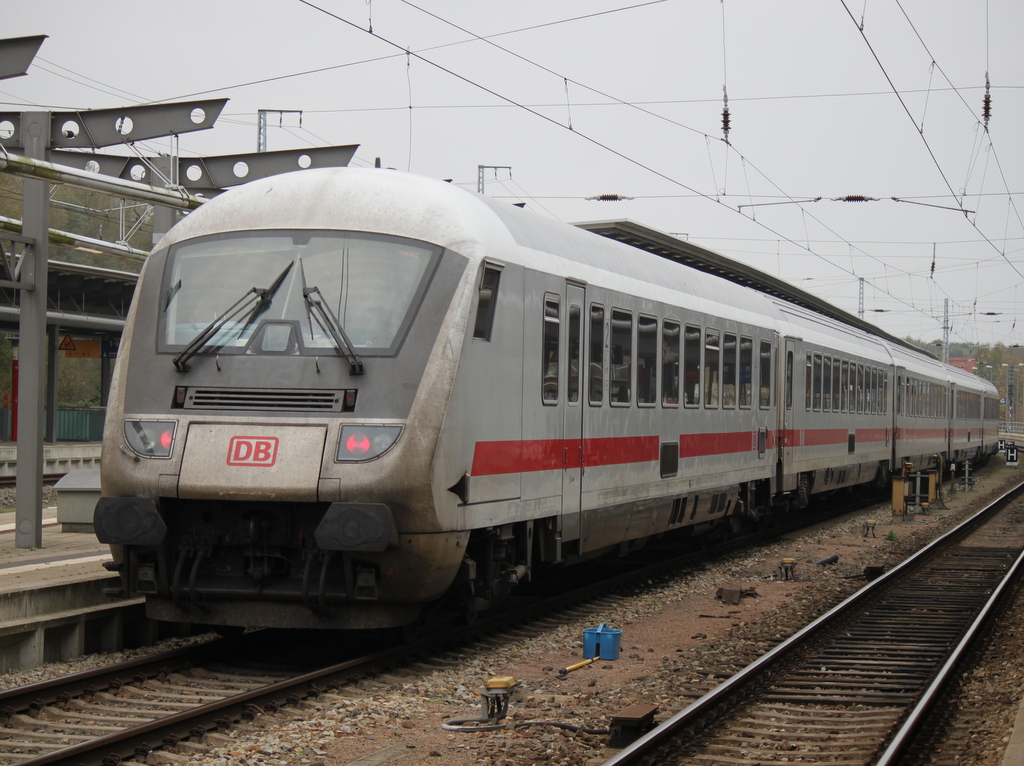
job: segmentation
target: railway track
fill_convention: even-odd
[[[225,731],[259,720],[261,726],[274,718],[289,719],[304,707],[335,701],[344,688],[382,672],[394,673],[452,647],[483,637],[486,642],[532,630],[529,624],[548,626],[554,621],[579,619],[580,604],[608,604],[609,593],[688,567],[723,550],[735,550],[737,540],[701,552],[628,569],[613,577],[596,578],[582,567],[569,568],[567,581],[542,580],[530,597],[511,601],[497,615],[457,630],[434,631],[415,643],[385,648],[358,646],[342,657],[326,656],[318,665],[288,670],[257,661],[241,662],[240,645],[217,642],[196,650],[182,650],[174,654],[0,693],[0,764],[67,764],[105,764],[163,747],[182,754],[226,744]],[[254,657],[280,654],[273,639],[253,634],[245,638],[258,644],[245,652]],[[620,570],[622,561],[600,567]],[[223,655],[225,645],[229,647],[230,658]]]
[[[641,764],[758,764],[778,760],[839,764],[893,764],[907,748],[986,621],[993,620],[1003,599],[1019,580],[1024,542],[1024,488],[1022,484],[835,608],[736,675],[607,761],[606,766]]]
[[[416,642],[379,649],[379,645],[356,647],[342,657],[323,658],[319,665],[286,672],[277,666],[239,661],[245,656],[278,655],[273,639],[247,633],[244,645],[224,641],[11,690],[0,692],[0,766],[11,764],[72,766],[109,763],[160,748],[181,752],[218,742],[227,730],[265,716],[291,717],[288,707],[297,710],[352,683],[388,668],[398,667],[483,636],[530,631],[529,622],[578,619],[580,604],[606,604],[610,593],[659,577],[736,547],[742,541],[734,540],[682,556],[668,556],[652,564],[646,554],[641,565],[618,561],[600,566],[606,575],[598,578],[584,567],[569,568],[563,580],[544,580],[524,598],[513,599],[495,614],[467,627],[432,631]],[[808,522],[797,520],[775,531],[782,533]],[[619,573],[607,577],[609,568]]]

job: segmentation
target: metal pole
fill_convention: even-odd
[[[947,364],[949,363],[949,298],[944,299],[944,313],[943,332],[942,361]]]
[[[175,223],[177,219],[177,214],[175,210],[164,205],[154,205],[152,248],[156,247],[159,241]],[[154,168],[169,177],[172,169],[177,163],[169,157],[158,157],[153,160]]]
[[[485,170],[490,170],[494,171],[496,176],[498,170],[508,170],[511,178],[512,166],[490,166],[478,165],[478,186],[477,190],[480,195],[484,194],[485,190]]]
[[[18,433],[18,455],[15,546],[19,548],[38,548],[42,546],[42,508],[43,426],[45,395],[47,269],[49,221],[49,182],[41,179],[27,177],[24,181],[23,218],[23,234],[34,240],[33,246],[25,250],[21,281],[32,287],[21,291],[19,363]],[[36,161],[45,161],[48,151],[51,118],[49,112],[26,112],[21,114],[22,142],[28,157]]]

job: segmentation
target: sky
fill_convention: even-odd
[[[176,149],[185,157],[256,151],[258,109],[271,110],[267,140],[269,150],[360,144],[352,165],[388,167],[452,181],[474,191],[483,165],[484,192],[567,222],[627,219],[671,233],[780,277],[856,315],[862,288],[865,318],[893,334],[941,342],[947,301],[950,343],[1024,345],[1024,45],[1024,3],[1015,0],[639,0],[177,0],[173,4],[148,0],[31,0],[6,9],[2,36],[49,35],[26,76],[0,82],[0,111],[106,108],[225,97],[230,100],[214,129],[181,136]],[[169,139],[137,146],[146,154],[173,150]],[[731,120],[727,142],[721,126],[726,96]],[[988,79],[992,116],[982,117]]]

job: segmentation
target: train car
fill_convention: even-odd
[[[95,514],[96,534],[113,548],[124,594],[143,594],[152,618],[230,626],[385,628],[413,623],[425,606],[444,602],[467,618],[546,568],[640,547],[653,538],[725,535],[805,504],[812,494],[885,481],[899,458],[897,425],[901,370],[933,369],[933,362],[881,336],[810,312],[751,288],[433,180],[381,169],[307,170],[257,181],[219,196],[172,228],[147,261],[131,308],[114,375],[103,444],[102,495]],[[984,399],[995,391],[984,381],[957,379],[957,391]]]
[[[810,495],[858,485],[871,484],[884,487],[891,473],[893,435],[890,374],[892,358],[889,346],[881,339],[801,307],[779,303],[778,308],[786,319],[785,335],[786,397],[780,412],[782,420],[781,430],[787,446],[780,469],[786,481],[784,489],[795,489],[800,505],[805,505]]]

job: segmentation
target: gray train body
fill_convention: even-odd
[[[769,521],[773,515],[806,505],[811,495],[885,480],[901,463],[982,458],[996,450],[995,388],[974,376],[802,308],[647,253],[432,180],[384,170],[339,169],[298,172],[258,181],[217,197],[173,228],[148,260],[140,280],[115,369],[102,455],[102,495],[95,517],[98,536],[116,550],[124,593],[145,594],[151,617],[222,625],[372,628],[410,624],[425,606],[446,597],[470,614],[547,567],[640,547],[655,536],[715,534]]]

